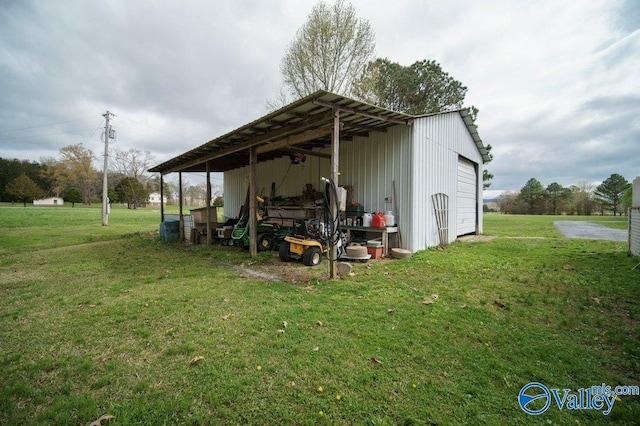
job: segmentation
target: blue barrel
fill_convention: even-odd
[[[169,242],[175,242],[179,240],[179,229],[180,221],[163,221],[160,226],[160,237],[162,241]]]
[[[159,228],[160,240],[162,241],[166,241],[166,227],[164,222],[160,222]]]

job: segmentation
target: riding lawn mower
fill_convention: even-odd
[[[320,178],[324,182],[323,205],[321,218],[305,220],[300,223],[296,222],[294,233],[285,237],[279,248],[279,256],[282,261],[288,262],[294,259],[301,259],[304,265],[309,266],[319,265],[324,257],[330,258],[332,245],[337,247],[337,253],[339,258],[346,244],[345,236],[340,229],[339,202],[335,185],[332,179]],[[335,204],[335,210],[331,210],[332,200]]]

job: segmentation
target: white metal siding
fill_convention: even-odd
[[[416,118],[412,127],[399,125],[391,128],[386,132],[371,132],[368,137],[356,137],[351,141],[341,141],[339,165],[340,175],[338,185],[353,185],[353,199],[360,202],[368,212],[393,210],[402,235],[403,247],[414,252],[438,245],[439,241],[431,195],[441,192],[450,196],[449,231],[449,242],[453,242],[458,234],[456,230],[458,159],[461,155],[474,163],[476,172],[477,232],[482,232],[482,158],[458,112],[445,114]],[[278,186],[277,195],[286,196],[300,195],[305,184],[310,183],[317,188],[320,184],[319,177],[329,175],[329,160],[308,156],[304,166],[289,166],[288,157],[258,164],[258,193],[269,196],[271,181]],[[249,169],[245,167],[224,173],[225,213],[233,217],[244,202],[248,185]],[[393,191],[394,180],[396,188],[395,201]],[[386,203],[385,198],[391,198],[392,202]]]
[[[640,256],[640,207],[635,207],[630,209],[629,222],[629,252],[636,256]]]
[[[636,256],[640,256],[640,177],[636,177],[633,182],[632,193],[632,207],[629,213],[629,252]]]
[[[339,185],[351,185],[353,189],[353,200],[359,202],[363,205],[366,212],[380,212],[393,211],[397,221],[400,226],[409,224],[410,197],[410,169],[408,165],[410,161],[411,137],[410,127],[405,126],[396,126],[385,132],[372,132],[369,137],[355,137],[353,141],[341,142],[339,169],[340,174]],[[396,194],[394,199],[393,181],[396,187]],[[400,215],[396,210],[397,205]]]
[[[453,242],[458,234],[456,216],[458,208],[457,192],[458,162],[459,155],[465,157],[474,163],[477,171],[476,184],[476,199],[479,205],[476,210],[477,232],[482,232],[481,193],[482,158],[458,112],[453,113],[436,115],[415,119],[413,127],[413,153],[411,166],[413,175],[412,210],[413,215],[408,249],[415,252],[439,244],[438,233],[431,197],[435,193],[443,193],[449,195],[449,215],[448,220],[449,234],[449,242]]]
[[[456,222],[457,223],[456,232],[457,236],[468,234],[476,232],[477,208],[478,203],[476,199],[477,191],[476,187],[477,183],[477,178],[475,166],[472,162],[460,157],[458,161],[457,182],[457,199]]]

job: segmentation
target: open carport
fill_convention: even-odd
[[[252,256],[257,252],[256,218],[256,197],[269,198],[269,207],[281,207],[271,203],[276,198],[299,196],[301,187],[311,187],[326,176],[337,186],[351,189],[352,201],[347,190],[346,207],[361,207],[353,216],[362,217],[365,213],[395,212],[393,226],[382,226],[386,233],[397,233],[396,246],[414,252],[438,245],[447,245],[462,235],[482,233],[482,187],[483,165],[491,158],[479,135],[471,113],[466,109],[417,116],[391,111],[326,91],[318,91],[154,167],[150,171],[161,175],[161,199],[163,177],[171,173],[178,173],[181,192],[183,173],[206,173],[208,201],[210,198],[210,172],[224,172],[224,202],[226,211],[248,211],[249,249]],[[337,246],[330,244],[330,276],[335,277]],[[206,208],[207,245],[212,242],[211,208]],[[303,167],[290,168],[299,156],[314,158]],[[432,204],[433,196],[446,197],[447,202],[437,208]],[[360,225],[358,230],[375,234],[376,228]],[[331,203],[332,216],[337,216],[337,203]],[[164,209],[161,204],[161,218],[164,222]],[[180,219],[184,215],[180,202]],[[437,220],[436,211],[443,217]]]

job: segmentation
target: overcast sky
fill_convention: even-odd
[[[275,97],[281,81],[279,63],[297,30],[306,20],[315,1],[288,0],[72,1],[1,0],[0,7],[0,157],[39,161],[45,157],[57,156],[61,147],[79,142],[102,156],[103,115],[107,109],[117,115],[111,121],[117,132],[116,148],[149,151],[161,162],[267,114],[266,99]],[[368,19],[376,34],[376,55],[406,65],[422,59],[436,59],[448,73],[468,87],[466,105],[475,105],[480,111],[477,123],[482,141],[493,146],[494,160],[486,167],[496,176],[485,197],[520,188],[533,176],[546,186],[554,181],[566,186],[585,181],[598,183],[617,172],[630,181],[640,174],[640,1],[551,0],[547,1],[450,1],[400,0],[396,2],[353,0],[359,18]]]

